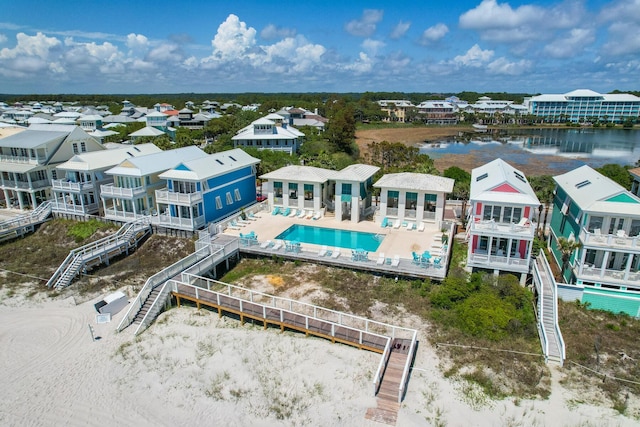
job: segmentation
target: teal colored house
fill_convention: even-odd
[[[560,298],[590,303],[590,307],[615,312],[623,312],[636,317],[640,315],[640,198],[588,166],[583,166],[565,174],[554,177],[557,185],[554,200],[553,213],[550,225],[550,249],[558,265],[562,266],[562,256],[557,246],[558,237],[563,237],[580,242],[582,246],[573,252],[564,274],[565,284],[557,287]]]

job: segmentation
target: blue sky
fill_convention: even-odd
[[[398,1],[212,1],[155,2],[134,0],[89,1],[69,0],[64,1],[0,0],[0,93],[49,93],[306,92],[353,92],[378,91],[423,92],[498,91],[536,93],[561,93],[582,87],[602,92],[640,89],[640,0],[554,1],[434,1],[428,0]]]

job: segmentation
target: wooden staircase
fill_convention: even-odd
[[[132,323],[138,326],[142,321],[162,290],[162,286],[156,286],[151,292],[140,309],[136,314]]]
[[[377,407],[368,409],[365,415],[366,419],[390,425],[396,425],[398,412],[400,407],[399,398],[399,391],[402,379],[402,375],[409,355],[410,340],[394,339],[392,343],[392,348],[377,394]]]

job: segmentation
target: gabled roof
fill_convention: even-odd
[[[160,130],[153,127],[147,126],[137,131],[133,132],[128,136],[134,137],[138,137],[149,136],[154,137],[159,136],[164,134],[164,132]]]
[[[82,153],[75,155],[67,161],[57,166],[57,169],[79,171],[87,171],[98,170],[117,165],[128,158],[142,156],[161,152],[161,149],[151,143],[146,144],[132,145],[123,145],[119,144],[114,148],[93,152]]]
[[[6,148],[16,147],[28,149],[33,149],[44,146],[51,143],[58,143],[62,141],[74,130],[75,126],[65,126],[64,129],[60,129],[60,126],[52,125],[43,125],[52,128],[43,130],[35,127],[36,126],[43,126],[41,125],[33,125],[24,131],[19,133],[8,136],[4,138],[0,139],[0,147],[8,147]]]
[[[154,110],[155,111],[149,112],[150,113],[146,114],[146,117],[160,117],[164,118],[167,117],[167,114],[159,112]]]
[[[627,171],[635,178],[640,178],[640,167],[636,168],[630,169]]]
[[[271,113],[264,117],[264,119],[273,120],[285,120],[285,117],[276,113]]]
[[[331,170],[308,166],[290,165],[262,175],[260,177],[261,179],[272,180],[282,180],[300,182],[304,182],[323,183],[329,180],[337,172]]]
[[[471,177],[471,184],[470,199],[476,201],[507,203],[531,205],[540,205],[539,201],[533,189],[522,172],[500,159],[497,159],[493,161],[472,170]]]
[[[166,171],[176,166],[182,162],[186,162],[201,157],[207,156],[207,154],[199,148],[194,146],[188,146],[139,157],[131,158],[122,162],[117,166],[106,171],[107,174],[127,176],[141,177]]]
[[[166,179],[174,179],[190,181],[199,181],[222,175],[232,171],[259,163],[260,160],[251,156],[239,148],[227,151],[216,153],[190,161],[182,162],[175,167],[161,174],[159,178]]]
[[[615,182],[596,171],[587,165],[585,165],[566,173],[553,177],[556,182],[566,193],[582,210],[601,213],[611,213],[640,216],[640,199]]]
[[[449,178],[428,174],[403,172],[383,175],[373,186],[377,188],[400,189],[429,192],[442,192],[449,193],[453,191],[454,180]]]

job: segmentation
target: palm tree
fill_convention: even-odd
[[[574,240],[570,237],[569,239],[563,237],[559,237],[557,241],[557,247],[561,254],[562,265],[561,268],[561,277],[564,278],[564,274],[567,266],[569,265],[569,261],[571,256],[575,250],[581,248],[583,244]]]
[[[540,237],[543,238],[545,233],[549,210],[551,205],[553,202],[555,187],[555,182],[552,176],[548,175],[543,175],[539,176],[533,176],[529,178],[529,181],[531,186],[539,200],[544,206],[544,223],[541,222],[542,209],[539,210],[538,224]]]

